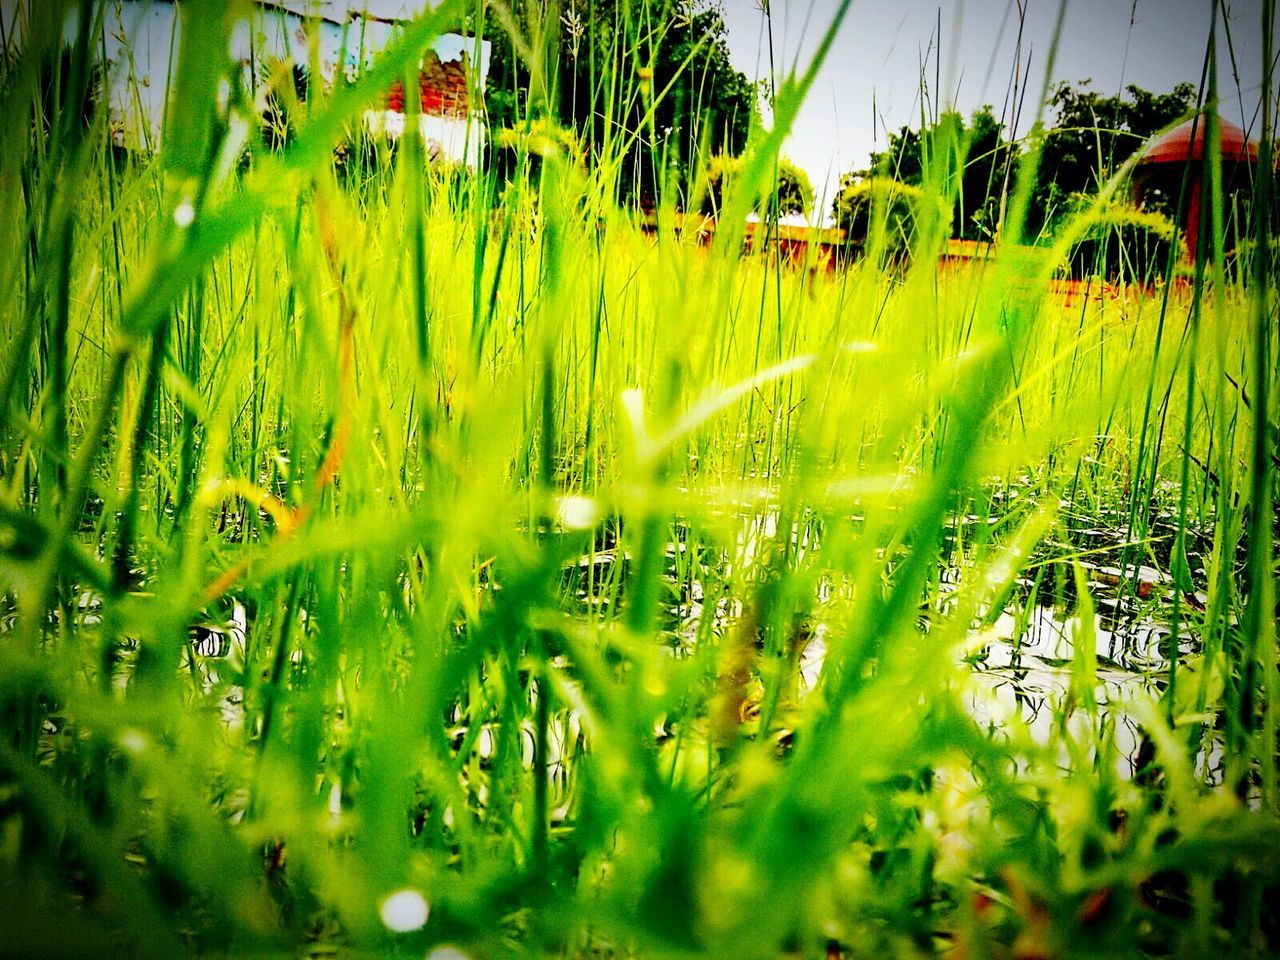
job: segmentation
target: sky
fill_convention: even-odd
[[[989,103],[998,117],[1013,117],[1009,89],[1017,58],[1019,18],[1015,0],[854,0],[796,121],[784,151],[809,174],[819,195],[819,213],[828,209],[841,172],[867,165],[871,150],[885,147],[887,130],[919,125],[922,61],[930,96],[966,114]],[[1092,88],[1109,96],[1131,83],[1155,92],[1166,92],[1180,81],[1200,82],[1209,31],[1212,0],[1067,0],[1053,74],[1054,81],[1092,79]],[[1220,31],[1220,80],[1223,116],[1257,133],[1261,69],[1261,0],[1227,0],[1224,6],[1229,31]],[[774,60],[779,75],[797,66],[807,67],[838,7],[840,0],[772,0],[770,13]],[[1028,90],[1019,130],[1028,129],[1045,82],[1045,71],[1061,0],[1020,0],[1025,13],[1022,31],[1022,85]],[[760,0],[722,0],[733,66],[755,79],[770,76],[768,34]],[[1229,64],[1232,51],[1238,70]]]

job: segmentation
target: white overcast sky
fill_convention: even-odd
[[[869,152],[885,144],[885,130],[919,122],[921,61],[927,57],[927,83],[932,98],[941,84],[941,105],[954,105],[966,114],[988,102],[1001,117],[1014,67],[1018,21],[1014,0],[854,0],[833,46],[800,113],[785,151],[810,174],[819,193],[832,193],[842,171],[867,165]],[[1093,79],[1093,88],[1110,95],[1130,83],[1161,93],[1183,80],[1199,85],[1209,30],[1212,0],[1077,0],[1068,0],[1054,70],[1054,80]],[[1224,116],[1257,133],[1261,69],[1261,0],[1228,0],[1224,6],[1239,76],[1237,85],[1223,34],[1219,72]],[[837,0],[771,0],[774,61],[780,71],[808,64],[839,4]],[[754,79],[770,75],[767,36],[760,0],[722,0],[734,65]],[[1026,12],[1022,43],[1023,63],[1030,56],[1029,91],[1022,130],[1030,124],[1041,87],[1061,0],[1021,0]],[[941,60],[938,56],[939,16],[941,20]]]

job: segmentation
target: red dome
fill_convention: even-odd
[[[1139,164],[1185,163],[1189,161],[1200,161],[1203,157],[1208,124],[1206,118],[1202,116],[1190,120],[1164,135],[1151,141],[1144,147]],[[1257,147],[1239,126],[1219,118],[1222,157],[1225,162],[1243,162],[1253,164],[1258,161]]]

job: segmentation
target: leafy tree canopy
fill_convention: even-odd
[[[568,0],[560,5],[560,20],[549,22],[551,6],[544,0],[518,0],[509,6],[516,37],[492,24],[485,34],[494,42],[487,96],[490,123],[495,129],[516,126],[540,106],[530,102],[529,90],[547,89],[547,108],[561,124],[575,130],[584,150],[594,163],[615,171],[619,196],[653,203],[670,186],[686,195],[697,155],[741,153],[756,112],[756,87],[730,64],[725,23],[719,5],[711,0]],[[545,50],[545,83],[531,76],[529,53]]]
[[[1091,195],[1149,138],[1191,112],[1197,98],[1193,85],[1181,83],[1167,93],[1153,93],[1131,84],[1117,95],[1103,95],[1092,89],[1088,79],[1073,84],[1064,82],[1055,87],[1048,103],[1054,120],[1045,135],[1028,217],[1030,235],[1053,231],[1057,220],[1070,212],[1078,194]],[[916,129],[906,126],[890,135],[887,149],[871,155],[871,169],[879,175],[917,186],[927,183],[943,197],[954,197],[958,209],[953,228],[954,235],[968,239],[989,239],[996,234],[1004,204],[1015,179],[1019,147],[1005,138],[1004,129],[989,105],[975,112],[967,121],[954,112],[944,112],[935,123]],[[842,197],[837,196],[832,214],[840,221]]]
[[[815,195],[814,189],[807,173],[788,158],[783,157],[778,160],[775,197],[777,213],[782,216],[803,216],[808,214],[813,204]]]
[[[1083,217],[1086,225],[1085,233],[1070,252],[1067,266],[1071,277],[1080,278],[1095,275],[1149,282],[1163,274],[1170,257],[1181,247],[1182,238],[1174,223],[1162,213],[1137,207],[1127,202],[1114,200],[1098,206],[1092,196],[1076,195],[1072,216]]]
[[[879,253],[894,259],[905,257],[913,246],[922,217],[936,200],[919,187],[895,179],[850,173],[843,177],[834,203],[833,214],[837,226],[845,231],[851,246]]]
[[[1107,96],[1091,89],[1087,79],[1076,84],[1059,83],[1048,102],[1054,113],[1054,125],[1046,133],[1028,226],[1032,231],[1051,229],[1056,219],[1068,211],[1068,197],[1080,193],[1092,194],[1148,139],[1190,112],[1196,103],[1195,86],[1183,82],[1167,93],[1155,94],[1131,84],[1120,94]]]
[[[917,186],[927,181],[945,197],[954,196],[959,215],[953,219],[953,236],[969,239],[989,239],[994,235],[1000,214],[1000,199],[1011,176],[1016,149],[1004,136],[1002,125],[988,105],[974,112],[967,122],[956,112],[944,112],[936,123],[920,131],[905,127],[890,135],[888,149],[871,155],[871,166],[877,175]],[[839,221],[844,197],[843,188],[834,201],[833,216]]]
[[[772,182],[773,189],[758,199],[753,209],[767,217],[807,215],[812,207],[815,194],[811,181],[806,172],[787,157],[779,157],[776,169],[776,180]],[[734,180],[741,168],[742,158],[718,153],[706,162],[701,189],[700,211],[711,216],[719,216]]]

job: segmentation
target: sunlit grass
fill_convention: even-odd
[[[446,19],[421,21],[360,85],[319,103],[287,152],[225,150],[236,117],[217,114],[217,18],[186,42],[184,146],[128,159],[109,150],[103,117],[0,144],[5,337],[1,533],[6,630],[0,637],[0,891],[17,953],[347,951],[419,955],[446,944],[472,955],[595,954],[1072,956],[1273,951],[1278,850],[1272,616],[1273,530],[1275,290],[1262,267],[1242,286],[1214,273],[1064,300],[1050,287],[1070,247],[1001,245],[991,259],[940,270],[941,225],[921,220],[914,259],[881,271],[878,251],[832,274],[739,253],[741,234],[724,226],[709,247],[675,231],[667,209],[647,237],[591,169],[549,147],[518,183],[434,172],[408,147],[359,188],[333,170],[331,146]],[[739,223],[765,183],[804,85],[787,91],[744,163],[721,223]],[[24,129],[51,37],[36,37],[6,74],[5,128]]]

